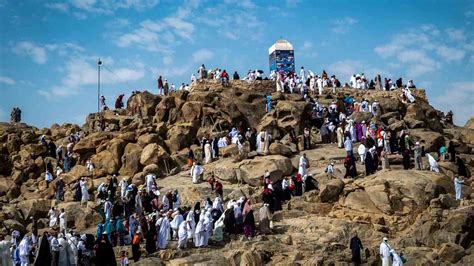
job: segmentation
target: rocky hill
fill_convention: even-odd
[[[221,158],[205,166],[204,180],[213,174],[224,183],[224,200],[241,197],[242,193],[250,197],[254,211],[262,205],[260,177],[267,168],[275,180],[295,173],[303,145],[303,128],[309,124],[311,107],[301,95],[275,93],[275,84],[270,81],[252,82],[232,81],[229,87],[223,87],[218,83],[208,81],[192,85],[191,91],[180,91],[168,96],[158,96],[148,92],[136,92],[129,98],[125,109],[89,114],[84,125],[62,124],[40,129],[24,124],[0,123],[0,220],[4,225],[2,231],[13,228],[26,232],[30,227],[28,216],[38,218],[40,229],[47,227],[46,215],[51,206],[58,205],[65,208],[69,216],[69,225],[79,231],[91,231],[101,218],[94,210],[96,203],[91,201],[85,207],[73,201],[72,185],[82,176],[89,176],[90,193],[110,175],[116,174],[119,179],[128,178],[137,185],[143,184],[146,173],[156,173],[162,192],[178,188],[184,204],[190,205],[212,194],[207,183],[192,185],[186,163],[189,146],[198,158],[202,158],[202,151],[196,139],[225,136],[232,127],[269,129],[275,141],[270,145],[270,155],[258,156],[252,152],[245,158],[237,158],[237,147],[231,145],[221,150]],[[221,245],[210,248],[181,251],[170,248],[143,260],[142,264],[160,263],[177,265],[197,263],[239,265],[284,264],[326,265],[350,262],[349,238],[357,231],[365,247],[364,261],[375,265],[378,260],[378,246],[383,236],[388,236],[393,247],[404,252],[410,264],[443,265],[453,263],[468,265],[474,263],[474,210],[472,185],[463,186],[463,194],[468,196],[460,202],[455,202],[452,178],[459,168],[451,162],[440,162],[441,173],[403,169],[400,155],[391,155],[389,159],[392,170],[383,170],[367,177],[363,173],[363,166],[358,163],[359,179],[343,179],[345,151],[334,144],[322,144],[318,129],[312,128],[313,149],[305,151],[310,161],[309,171],[319,183],[319,189],[295,198],[281,211],[275,214],[275,234],[247,239],[230,239]],[[426,152],[436,152],[440,145],[453,141],[457,146],[457,151],[471,172],[474,165],[474,131],[472,119],[462,128],[442,123],[442,113],[430,106],[423,89],[413,91],[417,102],[410,104],[402,103],[399,92],[359,91],[341,87],[334,96],[329,91],[318,100],[325,105],[349,94],[360,102],[363,98],[380,101],[382,115],[376,118],[370,113],[356,113],[351,117],[356,121],[373,121],[395,132],[406,129],[415,141],[422,141]],[[70,171],[61,175],[67,185],[65,201],[60,203],[53,200],[55,179],[47,189],[43,175],[49,161],[55,169],[57,162],[39,139],[42,135],[65,149],[69,143],[68,136],[79,131],[82,138],[72,147],[74,165]],[[336,179],[329,179],[323,170],[330,160],[336,162]],[[293,128],[298,136],[298,146],[288,140],[288,128]],[[269,114],[265,111],[266,95],[270,95],[274,108]],[[92,174],[87,171],[85,163],[89,158],[97,168]],[[240,171],[244,184],[238,187],[236,171]],[[98,130],[104,121],[106,127],[105,131]]]

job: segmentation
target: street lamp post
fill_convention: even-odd
[[[98,102],[97,101],[98,114],[100,111],[100,71],[102,63],[102,62],[99,57],[97,62],[98,68],[98,83],[97,98],[98,96],[97,100]]]

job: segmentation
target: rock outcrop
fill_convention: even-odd
[[[206,182],[192,185],[186,158],[191,148],[197,161],[203,161],[203,152],[197,140],[205,137],[213,139],[226,136],[231,128],[268,130],[274,140],[269,147],[269,154],[265,155],[249,152],[249,145],[244,145],[245,155],[239,155],[238,145],[232,144],[220,150],[220,158],[204,166],[204,182],[212,175],[224,184],[224,200],[237,199],[244,195],[249,198],[258,222],[258,209],[262,206],[261,189],[263,182],[262,176],[267,169],[273,182],[296,174],[301,154],[306,153],[310,167],[308,171],[316,180],[317,188],[291,200],[274,214],[274,234],[254,237],[250,240],[237,237],[226,238],[224,242],[210,248],[184,250],[167,249],[156,253],[140,261],[139,265],[162,264],[287,265],[291,264],[314,265],[348,264],[351,259],[347,244],[354,231],[358,233],[365,247],[363,261],[371,266],[379,263],[378,246],[383,236],[389,236],[392,247],[404,252],[410,262],[429,265],[460,264],[473,264],[474,221],[473,192],[470,178],[463,188],[464,200],[455,201],[452,177],[459,172],[458,165],[448,162],[440,162],[440,173],[402,169],[402,156],[389,155],[391,170],[382,170],[365,177],[362,164],[357,163],[358,175],[356,179],[344,179],[343,160],[347,153],[333,144],[322,144],[318,128],[311,128],[312,149],[303,151],[303,128],[312,126],[311,115],[312,106],[302,96],[274,92],[275,83],[269,81],[249,82],[232,80],[230,87],[223,88],[218,82],[209,81],[191,85],[190,91],[180,91],[167,96],[158,96],[148,92],[137,92],[130,96],[125,109],[104,111],[87,116],[85,124],[81,126],[70,124],[52,125],[50,129],[40,129],[24,124],[0,123],[0,220],[5,226],[0,231],[15,229],[24,232],[31,227],[29,217],[37,219],[40,230],[47,230],[47,213],[52,206],[65,209],[68,214],[69,227],[79,231],[92,231],[101,218],[93,201],[83,205],[73,201],[73,187],[81,177],[89,176],[88,187],[91,193],[110,176],[115,175],[139,185],[143,184],[145,175],[151,172],[159,177],[157,182],[162,193],[176,189],[181,193],[183,205],[190,205],[214,194]],[[350,118],[357,122],[374,122],[396,133],[406,129],[413,141],[419,141],[426,151],[435,154],[441,146],[453,141],[470,174],[473,169],[474,122],[472,118],[461,128],[442,122],[442,113],[430,106],[424,90],[414,90],[415,103],[402,103],[398,92],[352,90],[347,88],[338,88],[336,94],[329,93],[319,97],[319,103],[324,105],[342,99],[349,94],[359,103],[363,98],[379,101],[382,113],[376,116],[370,113],[353,113]],[[47,189],[43,174],[46,169],[64,165],[39,139],[43,135],[64,153],[70,148],[70,172],[60,174],[66,184],[65,202],[56,202],[53,198],[57,176]],[[335,173],[331,176],[323,172],[329,161],[335,162]],[[265,107],[267,94],[272,96],[273,110],[267,113]],[[70,145],[69,136],[77,133],[82,137]],[[85,167],[88,159],[96,166],[92,173]],[[296,140],[290,141],[290,130],[294,130]],[[99,131],[100,123],[105,123],[105,131]]]

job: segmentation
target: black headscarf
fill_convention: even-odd
[[[96,265],[111,266],[115,266],[117,265],[114,251],[112,246],[107,237],[103,237],[99,243],[98,244],[96,252]]]

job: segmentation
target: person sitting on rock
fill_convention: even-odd
[[[229,84],[229,76],[226,70],[224,69],[220,76],[222,86],[228,86]]]

